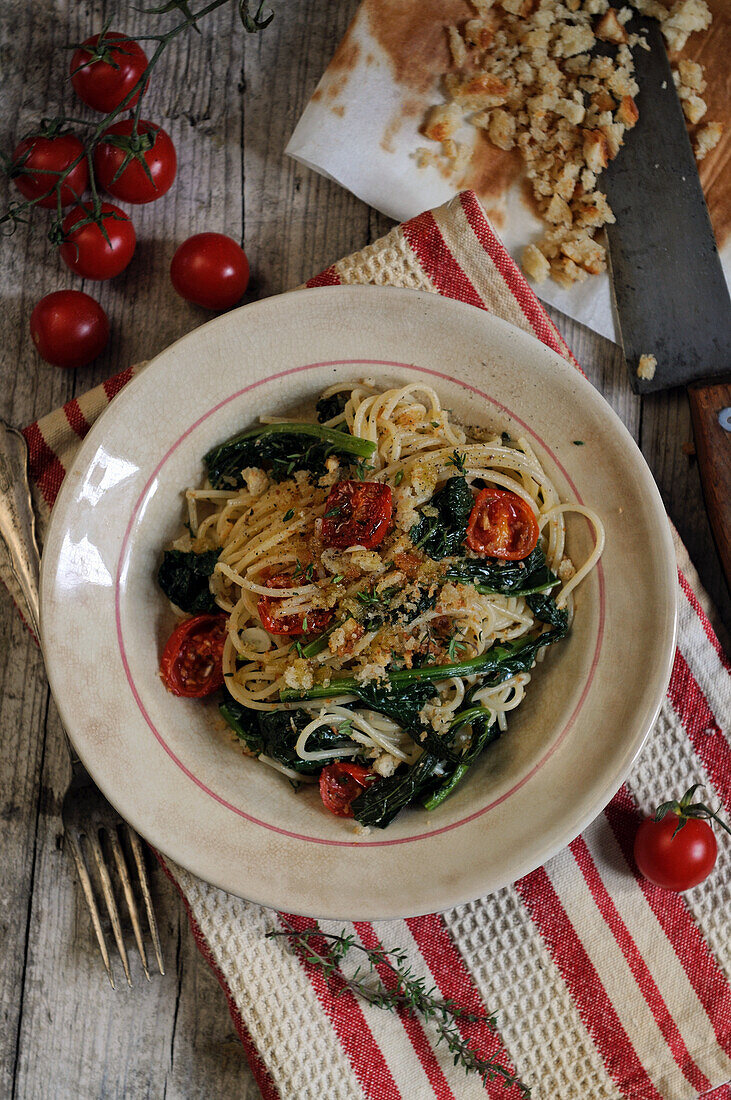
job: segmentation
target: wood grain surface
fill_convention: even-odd
[[[163,201],[134,210],[140,245],[130,267],[112,283],[87,286],[70,276],[46,243],[43,216],[0,243],[0,416],[22,426],[133,362],[147,359],[209,316],[175,297],[166,274],[174,247],[194,231],[221,230],[244,241],[253,271],[248,301],[291,288],[339,257],[378,238],[391,224],[343,190],[282,156],[285,143],[358,4],[358,0],[274,0],[277,18],[261,35],[244,35],[232,5],[215,13],[201,31],[173,45],[157,70],[145,109],[146,117],[165,123],[180,153],[178,183]],[[0,588],[0,1021],[0,1097],[124,1100],[198,1098],[253,1100],[258,1094],[215,978],[197,952],[176,893],[156,866],[150,869],[168,970],[147,985],[135,960],[133,990],[108,988],[61,833],[60,803],[67,779],[66,751],[38,651],[19,620],[5,590]],[[693,434],[684,391],[639,399],[631,392],[618,348],[565,317],[553,316],[589,376],[637,438],[672,516],[710,593],[728,620],[730,607],[705,514],[695,459],[686,451]],[[138,34],[154,19],[170,22],[175,15],[148,16],[119,1],[104,3],[70,0],[6,0],[0,7],[0,148],[6,150],[42,116],[77,112],[66,76],[69,55],[63,49],[98,29],[107,16],[114,28]],[[109,313],[113,336],[106,354],[86,369],[66,373],[42,363],[29,340],[28,321],[33,305],[45,292],[73,286],[92,291]],[[0,184],[0,202],[6,202],[6,184]]]

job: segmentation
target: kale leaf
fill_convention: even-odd
[[[220,551],[214,550],[199,553],[170,550],[164,552],[163,561],[158,570],[157,580],[169,600],[183,611],[191,613],[217,611],[218,607],[209,587],[209,578],[212,574]]]
[[[325,461],[332,454],[350,463],[371,457],[376,444],[344,432],[314,424],[282,423],[264,425],[238,435],[209,451],[204,457],[210,483],[215,488],[237,488],[243,485],[242,470],[248,467],[268,469],[272,478],[277,481],[291,477],[296,470],[306,470],[318,478],[326,472]]]
[[[326,762],[302,760],[296,753],[295,746],[300,733],[313,718],[302,709],[265,712],[255,711],[242,705],[229,696],[219,709],[228,724],[252,752],[258,755],[263,753],[285,766],[301,774],[318,774]],[[319,727],[308,739],[307,745],[308,751],[351,748],[354,743],[328,727]]]
[[[568,631],[568,611],[557,606],[555,598],[547,593],[535,593],[527,596],[526,602],[538,620],[553,626],[559,637],[563,637]]]
[[[482,594],[495,593],[512,596],[523,595],[552,588],[560,583],[559,579],[547,566],[544,550],[537,544],[531,554],[521,561],[504,561],[486,558],[478,559],[463,559],[447,570],[446,579],[460,583],[474,585]]]
[[[437,695],[436,685],[428,681],[415,682],[396,689],[389,683],[383,684],[377,680],[359,684],[352,690],[367,707],[395,720],[404,730],[419,730],[422,725],[419,713],[425,704]]]
[[[336,417],[342,416],[348,400],[348,393],[341,391],[326,397],[322,397],[317,401],[316,408],[317,419],[319,423],[323,423]]]
[[[422,549],[431,559],[438,560],[459,553],[463,545],[469,518],[474,502],[470,488],[465,478],[460,476],[454,476],[432,497],[428,504],[429,511],[436,509],[436,515],[425,515],[423,511],[420,520],[412,526],[409,535],[416,548]]]
[[[433,784],[433,773],[440,761],[428,752],[424,752],[413,766],[403,773],[398,772],[392,776],[378,780],[365,789],[352,803],[352,809],[355,820],[364,826],[387,827],[401,809],[411,802],[428,787]]]

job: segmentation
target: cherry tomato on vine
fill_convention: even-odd
[[[375,482],[352,480],[344,480],[334,484],[327,498],[322,526],[322,539],[325,547],[346,548],[356,545],[371,549],[379,545],[383,540],[391,523],[392,513],[392,495],[390,486]]]
[[[85,293],[74,290],[64,290],[48,294],[38,302],[31,315],[30,326],[32,339],[41,357],[48,362],[59,367],[72,368],[83,366],[99,355],[106,345],[109,334],[109,323],[105,312],[95,300]]]
[[[539,527],[535,516],[529,505],[515,493],[491,487],[483,490],[478,494],[469,518],[466,539],[467,546],[477,554],[508,560],[521,560],[528,556],[536,546],[539,535]]]
[[[134,133],[134,120],[126,119],[114,124],[105,130],[94,152],[94,167],[99,184],[110,194],[121,201],[133,204],[144,204],[160,199],[170,188],[175,178],[177,167],[175,147],[170,137],[161,127],[147,120],[139,120],[138,133]]]
[[[102,280],[113,278],[126,268],[133,256],[136,244],[136,233],[128,215],[119,208],[109,203],[102,203],[101,216],[107,240],[97,222],[88,220],[92,210],[91,206],[77,207],[68,214],[62,224],[63,241],[59,250],[62,259],[71,271],[82,277],[94,280]]]
[[[171,262],[170,274],[174,289],[185,300],[209,309],[224,310],[232,307],[241,299],[249,283],[249,264],[243,249],[231,238],[222,234],[209,232],[195,235],[189,238],[178,247]]]
[[[335,762],[322,769],[319,782],[321,798],[325,807],[335,815],[348,817],[353,816],[352,803],[377,776],[369,769],[360,765],[342,762]]]
[[[719,818],[718,814],[703,804],[692,801],[699,784],[694,784],[679,801],[674,800],[663,804],[658,808],[654,817],[643,820],[635,837],[634,855],[638,868],[644,877],[658,886],[675,891],[684,891],[704,881],[714,867],[717,856],[717,840],[707,819],[713,819],[731,834],[731,829]]]
[[[107,31],[102,35],[96,34],[85,40],[74,53],[70,65],[71,83],[76,93],[83,102],[93,109],[108,115],[116,109],[141,78],[149,62],[140,45],[134,40],[119,41],[128,37],[118,32]],[[137,92],[125,106],[129,109],[134,108],[140,98]]]
[[[10,173],[17,188],[26,199],[40,199],[37,205],[47,209],[56,209],[57,197],[53,189],[59,177],[85,151],[82,142],[74,134],[61,132],[49,133],[32,135],[22,140],[15,149]],[[85,156],[67,175],[61,187],[61,205],[66,206],[80,198],[88,186],[88,166]]]
[[[270,634],[297,636],[307,633],[320,633],[325,629],[334,616],[334,611],[327,609],[312,609],[307,612],[281,613],[278,610],[281,600],[285,598],[289,589],[308,582],[287,574],[278,574],[267,578],[265,583],[267,587],[277,590],[282,590],[280,596],[260,596],[257,607],[258,613],[264,627]]]
[[[222,686],[224,681],[222,665],[223,650],[227,634],[227,619],[225,615],[205,613],[182,621],[174,630],[164,648],[160,665],[160,675],[167,690],[176,695],[188,698],[202,697],[210,694]]]

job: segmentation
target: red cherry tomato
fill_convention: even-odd
[[[332,487],[326,502],[325,513],[322,523],[322,540],[326,547],[345,548],[357,545],[372,549],[382,542],[390,525],[392,516],[392,494],[389,486],[376,482],[345,480],[337,483]]]
[[[172,633],[163,651],[160,666],[160,672],[164,685],[171,693],[188,698],[207,696],[222,686],[224,681],[222,665],[223,650],[227,634],[227,617],[219,614],[200,614],[180,623]]]
[[[717,840],[709,824],[704,819],[688,818],[677,833],[673,836],[679,823],[677,814],[669,813],[659,821],[650,818],[642,821],[634,841],[634,854],[637,865],[643,876],[656,885],[674,891],[687,890],[703,881],[710,873],[716,861],[717,853]]]
[[[170,274],[174,289],[185,300],[211,310],[224,310],[232,307],[241,299],[248,285],[249,277],[249,264],[243,249],[228,236],[217,233],[202,233],[190,237],[177,248],[171,263]]]
[[[40,199],[37,205],[47,209],[55,209],[57,205],[56,193],[53,189],[58,177],[79,156],[84,154],[84,145],[75,135],[68,133],[30,136],[19,143],[13,154],[13,165],[10,171],[17,188],[26,199]],[[61,205],[66,206],[80,198],[88,186],[88,166],[85,156],[67,175],[61,187]]]
[[[367,786],[378,777],[367,768],[359,765],[341,762],[334,762],[323,769],[320,775],[320,793],[324,806],[332,813],[338,816],[352,817],[352,803]]]
[[[314,609],[306,613],[300,612],[288,614],[282,614],[277,611],[281,600],[286,597],[286,590],[303,583],[291,575],[279,574],[266,579],[266,587],[283,590],[279,597],[260,596],[257,607],[259,616],[265,629],[271,634],[296,636],[308,633],[321,633],[333,618],[334,611],[326,609]]]
[[[104,133],[94,152],[94,167],[99,184],[110,194],[119,200],[133,204],[145,204],[156,200],[164,195],[171,187],[176,175],[177,163],[175,148],[169,135],[160,127],[150,121],[139,120],[137,136],[133,133],[134,123],[132,119],[125,119],[110,126]],[[126,165],[122,167],[130,151],[133,155]],[[148,168],[143,167],[142,159]]]
[[[102,220],[108,241],[97,223],[90,222],[74,228],[87,219],[92,210],[91,206],[77,207],[68,214],[62,224],[63,242],[59,249],[61,257],[69,269],[81,277],[96,280],[113,278],[126,268],[132,258],[136,244],[136,233],[128,215],[119,208],[109,203],[102,203]]]
[[[90,107],[105,114],[109,114],[116,109],[141,78],[149,61],[139,44],[132,40],[123,41],[116,45],[112,42],[128,37],[118,32],[106,31],[99,46],[100,35],[91,36],[74,52],[70,65],[71,84],[79,98]],[[137,92],[126,105],[126,109],[133,109],[140,98]]]
[[[59,367],[72,368],[85,365],[99,355],[106,345],[109,334],[109,323],[105,312],[95,300],[85,293],[74,290],[65,290],[52,293],[41,299],[32,312],[30,324],[32,339],[41,357],[48,362]]]
[[[539,527],[535,516],[529,505],[515,493],[495,488],[487,488],[479,492],[469,518],[466,539],[467,546],[477,554],[508,560],[521,560],[528,556],[536,546],[539,535]]]

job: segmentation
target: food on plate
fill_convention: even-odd
[[[138,42],[118,32],[108,30],[101,34],[96,34],[87,39],[75,50],[70,63],[71,83],[80,99],[93,109],[106,114],[113,112],[124,100],[143,76],[148,64],[146,55]],[[139,91],[125,105],[127,109],[134,109],[139,99]]]
[[[317,421],[269,418],[205,454],[209,485],[187,491],[188,533],[165,552],[157,579],[171,602],[192,616],[176,628],[163,653],[162,680],[177,694],[206,694],[215,682],[214,644],[186,655],[182,671],[170,672],[189,633],[225,632],[220,673],[226,695],[219,709],[248,752],[296,782],[318,779],[324,805],[335,814],[354,817],[363,826],[386,827],[403,807],[412,803],[434,810],[453,792],[486,747],[503,733],[547,647],[567,635],[573,615],[573,591],[599,559],[604,539],[601,521],[591,509],[562,502],[526,438],[457,426],[430,386],[413,383],[385,390],[368,380],[335,384],[317,401]],[[595,531],[595,548],[577,569],[566,553],[564,517],[568,511],[585,515]]]
[[[604,225],[615,222],[615,216],[599,183],[600,176],[621,149],[625,135],[639,118],[632,49],[649,48],[643,35],[626,31],[634,9],[659,20],[670,50],[681,51],[691,33],[708,28],[712,16],[704,0],[676,0],[669,8],[655,0],[630,0],[632,6],[613,7],[605,0],[473,0],[474,18],[447,28],[453,67],[442,79],[446,102],[433,106],[423,126],[424,135],[442,146],[439,154],[429,147],[416,151],[419,165],[436,164],[462,173],[472,156],[472,142],[461,140],[465,122],[484,132],[489,142],[500,150],[520,150],[534,208],[547,227],[542,238],[523,249],[522,266],[529,277],[538,283],[549,277],[565,287],[606,270],[606,249],[597,236]],[[673,78],[689,124],[697,124],[705,114],[703,67],[695,61],[680,59]],[[720,140],[724,127],[712,121],[695,136],[696,157],[701,160]]]
[[[140,119],[135,126],[134,119],[125,119],[115,123],[106,129],[94,151],[94,168],[98,183],[110,194],[121,201],[133,204],[145,204],[156,200],[165,195],[174,182],[177,169],[177,159],[174,144],[165,130],[150,121]]]
[[[700,785],[695,783],[679,800],[672,800],[659,806],[652,818],[646,818],[641,822],[634,841],[634,858],[642,875],[657,886],[674,891],[685,891],[703,882],[713,870],[717,856],[717,842],[709,821],[714,820],[731,835],[731,828],[712,810],[704,804],[693,800]]]
[[[88,168],[83,144],[74,134],[57,130],[52,126],[43,132],[29,136],[21,141],[14,150],[10,174],[17,188],[26,199],[36,201],[41,208],[56,209],[58,201],[54,188],[62,174],[78,159],[78,163],[68,172],[60,189],[60,205],[64,207],[80,198],[88,186]]]
[[[209,232],[192,235],[178,247],[171,262],[170,275],[175,290],[184,299],[208,309],[221,310],[229,309],[240,301],[248,285],[249,277],[249,264],[246,255],[237,242],[224,234]]]
[[[114,204],[102,203],[98,216],[92,204],[75,207],[64,219],[61,229],[62,242],[59,249],[61,257],[67,267],[77,275],[94,280],[103,280],[115,277],[125,269],[131,260],[136,246],[136,234],[129,216]]]
[[[106,345],[109,335],[109,323],[105,311],[92,297],[80,291],[64,290],[48,294],[39,301],[32,312],[30,322],[31,337],[41,357],[51,364],[65,368],[73,368],[85,365],[98,356]]]

